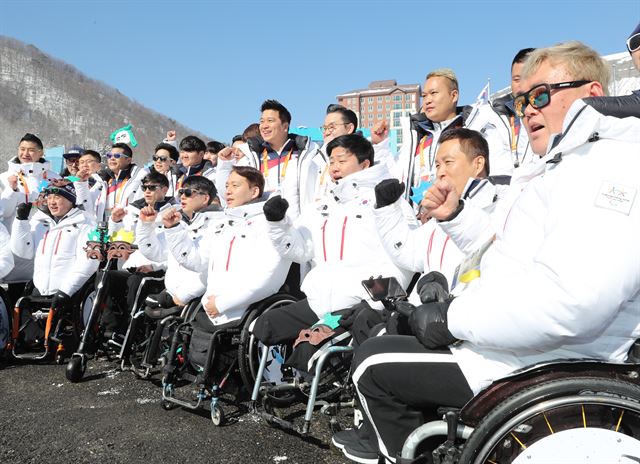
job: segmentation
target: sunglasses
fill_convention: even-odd
[[[516,115],[521,118],[524,117],[524,112],[527,106],[530,105],[537,110],[545,107],[551,103],[551,90],[558,89],[576,88],[591,82],[593,82],[588,80],[578,80],[576,81],[572,81],[553,84],[540,84],[534,87],[527,92],[519,95],[514,98],[514,107]]]
[[[640,33],[638,33],[633,35],[628,39],[626,43],[628,51],[632,53],[640,49]]]
[[[147,184],[143,185],[141,185],[141,189],[144,191],[152,191],[152,192],[157,190],[161,187],[159,185]]]
[[[178,190],[178,194],[181,196],[183,195],[188,198],[189,198],[193,195],[204,195],[205,193],[198,190],[187,188],[182,188]]]
[[[129,157],[127,154],[123,153],[107,153],[106,156],[109,159],[113,158],[118,159],[122,157]]]
[[[55,195],[60,194],[60,193],[63,189],[55,187],[48,187],[43,190],[44,194],[50,194]]]
[[[170,158],[167,157],[155,156],[156,155],[152,156],[152,160],[155,162],[157,161],[164,162],[168,161]]]

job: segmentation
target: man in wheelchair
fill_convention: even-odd
[[[88,234],[92,228],[93,222],[87,214],[75,206],[76,196],[75,189],[72,183],[65,180],[57,180],[49,183],[43,192],[46,197],[46,204],[29,219],[32,203],[22,203],[17,206],[17,210],[11,233],[11,249],[15,255],[25,259],[35,259],[33,279],[34,289],[30,297],[51,297],[50,307],[60,315],[70,318],[74,299],[78,291],[97,269],[98,262],[88,259],[84,250]],[[27,338],[42,340],[43,331],[34,324],[25,323],[31,317],[21,313],[21,326],[28,331]],[[17,305],[23,310],[22,305],[28,305],[28,299],[22,299],[23,303]],[[18,328],[14,324],[14,335]]]
[[[460,407],[496,380],[528,365],[561,359],[589,358],[622,363],[633,341],[639,337],[640,271],[635,258],[640,255],[640,208],[637,201],[640,140],[640,123],[636,118],[616,119],[604,116],[584,104],[580,98],[603,95],[609,80],[609,69],[595,51],[575,41],[533,51],[524,64],[523,75],[526,92],[515,97],[515,107],[522,117],[535,153],[543,157],[538,171],[517,196],[481,261],[479,272],[458,297],[413,308],[405,306],[414,336],[388,336],[369,339],[355,352],[353,364],[353,380],[365,413],[362,428],[334,435],[334,442],[348,458],[358,462],[377,462],[380,454],[388,462],[395,462],[407,436],[425,421],[425,410],[434,414],[438,406]],[[423,203],[429,215],[459,233],[449,235],[462,250],[473,238],[456,242],[465,229],[473,230],[459,193],[448,181],[439,181],[427,191]]]

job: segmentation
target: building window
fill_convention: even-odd
[[[386,109],[388,112],[391,108],[391,105],[390,104],[386,104]]]
[[[393,98],[394,101],[402,101],[402,95],[394,95]]]
[[[377,99],[378,102],[381,102],[382,100],[382,96],[378,96]]]
[[[385,97],[385,101],[389,102],[391,99],[392,98],[388,95]]]
[[[368,106],[368,110],[369,112],[373,111],[373,106],[371,105]]]
[[[374,98],[373,100],[373,97],[368,97],[368,102],[371,102],[369,103],[373,102]]]
[[[393,119],[393,127],[400,127],[400,119]]]
[[[382,105],[380,104],[377,105],[377,110],[380,111],[382,110]]]
[[[394,109],[402,109],[402,104],[400,103],[395,103],[393,106]]]
[[[407,109],[411,109],[413,106],[413,104],[409,102],[405,104],[405,108]]]

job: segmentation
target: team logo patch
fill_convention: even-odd
[[[599,207],[616,211],[628,215],[630,212],[638,190],[621,184],[614,183],[610,181],[603,181],[599,192],[596,198],[595,205]]]

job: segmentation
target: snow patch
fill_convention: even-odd
[[[272,459],[277,463],[279,462],[286,461],[288,458],[286,456],[276,456]]]
[[[153,398],[138,398],[137,400],[136,398],[136,403],[140,404],[144,404],[153,403],[157,402],[157,400]]]
[[[113,388],[108,390],[99,392],[97,394],[98,396],[111,395],[116,395],[120,393],[120,390],[116,388]]]

